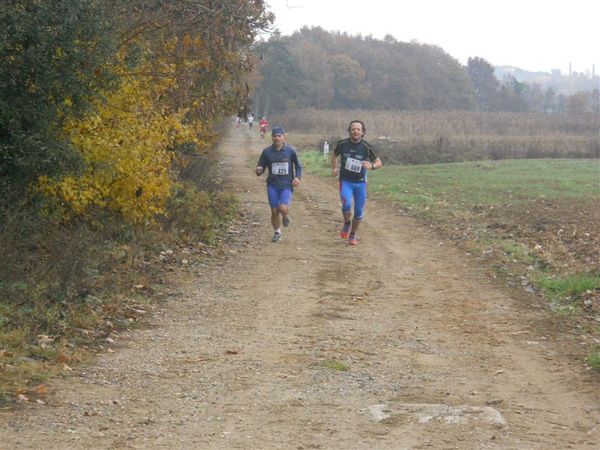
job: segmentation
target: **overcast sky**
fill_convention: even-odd
[[[416,41],[420,43],[437,45],[465,65],[468,57],[477,56],[484,58],[493,65],[512,65],[531,71],[549,71],[557,68],[564,74],[568,73],[570,62],[573,71],[585,73],[595,64],[595,75],[600,74],[600,0],[592,0],[355,0],[266,0],[270,10],[276,15],[275,25],[284,35],[288,35],[304,26],[320,26],[328,31],[344,31],[354,35],[358,34],[380,38],[388,34],[403,42]]]

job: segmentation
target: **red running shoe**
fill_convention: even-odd
[[[358,245],[358,239],[356,235],[354,234],[350,234],[348,240],[348,244],[351,245]]]
[[[343,239],[348,239],[350,230],[351,228],[351,222],[346,223],[345,221],[340,232],[340,237]]]

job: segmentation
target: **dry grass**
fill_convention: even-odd
[[[574,136],[598,138],[600,131],[600,117],[593,115],[570,116],[566,115],[549,115],[528,113],[445,111],[429,112],[341,110],[335,111],[327,110],[297,109],[271,118],[273,123],[285,124],[287,130],[307,134],[316,134],[325,136],[331,133],[344,134],[350,120],[359,119],[365,122],[371,137],[387,137],[400,140],[405,138],[447,136],[467,138],[475,136],[525,136],[547,139],[551,136]]]
[[[358,118],[366,123],[368,140],[376,144],[387,163],[413,164],[466,161],[491,159],[550,158],[600,158],[600,118],[595,116],[576,116],[515,113],[493,113],[450,111],[444,112],[339,111],[295,110],[272,118],[275,122],[284,124],[290,136],[290,141],[300,149],[320,146],[323,140],[335,141],[346,136],[346,129],[350,120]],[[312,140],[312,144],[306,140],[308,135]]]

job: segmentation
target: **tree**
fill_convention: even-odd
[[[554,113],[559,112],[560,108],[559,107],[559,99],[557,98],[557,94],[555,90],[551,87],[546,89],[543,95],[543,112],[550,113]]]
[[[439,47],[414,43],[402,43],[388,36],[383,40],[367,37],[353,36],[346,33],[329,33],[318,27],[311,28],[305,27],[292,35],[285,37],[276,34],[267,42],[261,44],[262,63],[260,80],[257,86],[257,97],[262,99],[273,84],[280,86],[279,92],[285,92],[286,99],[275,104],[280,110],[288,105],[319,108],[411,109],[471,109],[474,105],[474,93],[470,79],[462,66]],[[269,98],[274,97],[271,91]]]
[[[267,27],[273,19],[262,0],[217,2],[209,0],[72,0],[13,0],[3,3],[0,17],[0,188],[4,201],[9,191],[18,197],[37,182],[38,191],[57,198],[74,212],[84,213],[88,205],[110,209],[124,217],[142,223],[161,210],[172,177],[174,154],[180,162],[188,152],[206,148],[216,138],[211,126],[226,113],[232,113],[246,94],[246,77],[253,66],[252,48],[258,31]],[[150,172],[155,176],[157,183],[145,178]]]
[[[363,105],[369,94],[369,88],[364,84],[365,72],[358,62],[347,55],[343,54],[339,54],[334,56],[331,60],[331,68],[333,73],[334,91],[334,95],[332,104],[334,108],[356,108]]]
[[[5,197],[15,189],[18,196],[26,186],[41,175],[57,175],[78,166],[81,160],[61,132],[65,107],[76,115],[86,110],[99,90],[109,87],[114,79],[108,67],[116,56],[115,23],[105,16],[97,2],[90,0],[65,0],[58,2],[47,0],[43,1],[4,1],[0,15],[0,178],[0,196]]]
[[[472,110],[475,104],[474,99],[475,95],[472,84],[463,67],[456,60],[449,58],[441,48],[434,46],[422,44],[418,44],[418,55],[415,55],[415,60],[423,86],[422,99],[422,109],[429,110]]]
[[[494,74],[494,67],[484,59],[480,57],[469,57],[467,64],[467,72],[471,79],[475,90],[475,100],[478,109],[484,111],[491,111],[497,109],[499,83]]]
[[[498,103],[496,107],[498,110],[516,112],[523,112],[528,110],[528,106],[526,100],[527,93],[529,92],[529,87],[524,83],[520,82],[513,76],[507,76],[501,86],[498,97]]]
[[[330,69],[329,55],[320,47],[309,40],[305,40],[290,43],[290,54],[297,63],[299,71],[303,74],[301,81],[301,90],[304,94],[303,98],[298,99],[300,107],[314,107],[320,109],[327,108],[331,103],[334,97],[334,86],[333,73]]]
[[[566,97],[566,112],[572,115],[581,116],[591,111],[590,102],[588,96],[585,92],[579,92],[579,93]]]
[[[231,0],[225,1],[203,0],[175,0],[167,2],[160,0],[118,0],[116,14],[122,17],[121,47],[133,55],[140,44],[145,52],[145,66],[137,69],[139,75],[156,76],[176,76],[175,89],[165,99],[175,108],[194,106],[189,113],[207,124],[221,117],[222,113],[233,113],[240,105],[246,103],[248,93],[246,78],[255,65],[254,50],[255,39],[259,31],[267,29],[273,19],[273,15],[267,11],[264,0]],[[163,70],[164,64],[177,67],[174,73]]]
[[[261,83],[257,91],[257,95],[263,98],[263,104],[268,105],[267,109],[271,109],[275,111],[282,111],[286,109],[290,103],[295,101],[304,97],[303,84],[304,78],[298,65],[288,49],[285,40],[275,37],[267,43],[260,46],[258,50],[263,58],[259,69],[261,76]]]
[[[219,3],[208,1],[188,0],[166,3],[159,1],[119,2],[120,10],[121,42],[117,62],[111,68],[118,77],[118,84],[112,92],[104,92],[102,101],[94,101],[92,111],[80,118],[69,116],[63,131],[81,156],[84,165],[77,173],[69,173],[61,177],[41,177],[38,190],[58,199],[68,213],[83,215],[93,207],[107,210],[133,223],[140,224],[148,223],[158,214],[163,213],[176,175],[172,161],[184,162],[187,153],[208,148],[215,138],[211,130],[212,123],[236,108],[244,83],[244,75],[253,67],[249,54],[257,28],[269,22],[261,3],[236,0]]]

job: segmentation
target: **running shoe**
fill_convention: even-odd
[[[288,227],[288,226],[290,222],[289,216],[283,216],[282,221],[282,223],[284,227]]]
[[[275,232],[272,239],[272,242],[278,242],[281,238],[281,233],[279,233]]]
[[[350,230],[351,228],[351,222],[346,223],[345,221],[340,232],[340,237],[343,239],[348,239]]]
[[[358,239],[356,235],[354,234],[350,234],[348,240],[348,244],[351,245],[358,245]]]

